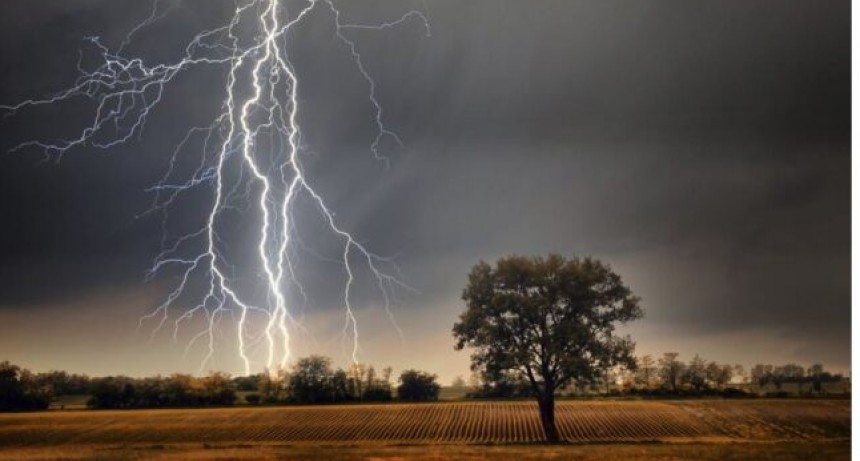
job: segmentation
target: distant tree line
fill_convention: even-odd
[[[784,384],[795,384],[798,394],[808,395],[825,394],[824,384],[844,380],[842,375],[826,371],[821,364],[815,364],[807,368],[791,363],[780,366],[757,364],[748,371],[741,364],[726,364],[706,360],[698,354],[688,361],[681,361],[677,352],[669,352],[656,359],[650,354],[637,357],[635,367],[607,367],[600,375],[588,380],[579,380],[559,391],[560,395],[579,396],[592,394],[615,395],[694,396],[718,395],[730,397],[761,393],[766,396],[785,396]],[[516,373],[487,374],[478,372],[474,374],[468,386],[463,381],[462,386],[469,389],[466,398],[529,398],[533,396],[530,384],[523,376]]]
[[[263,373],[246,378],[247,382],[243,383],[242,389],[256,392],[245,397],[251,403],[297,403],[301,404],[332,403],[355,401],[387,401],[392,400],[390,377],[391,369],[386,367],[379,376],[374,367],[362,364],[354,364],[346,369],[334,368],[330,358],[319,356],[311,356],[298,360],[290,370],[278,370],[272,373]]]
[[[743,366],[736,364],[723,364],[713,361],[708,361],[697,354],[688,362],[684,362],[678,359],[679,354],[675,352],[667,352],[660,358],[655,360],[652,355],[645,355],[637,358],[637,365],[635,370],[622,370],[618,372],[621,389],[635,393],[656,394],[710,394],[722,392],[726,395],[731,395],[743,392],[732,385],[743,380],[745,375]]]
[[[238,399],[229,375],[224,373],[212,373],[202,378],[184,374],[174,374],[167,377],[130,378],[121,376],[115,377],[96,378],[91,381],[90,392],[91,396],[87,403],[90,408],[148,408],[214,406],[232,405]]]
[[[352,402],[433,401],[439,398],[440,388],[435,375],[415,370],[401,372],[396,387],[392,382],[392,368],[384,368],[380,373],[371,365],[355,364],[345,369],[333,367],[331,359],[319,355],[299,359],[291,369],[231,378],[227,373],[212,373],[203,377],[180,374],[142,378],[115,376],[92,378],[86,375],[55,371],[35,373],[6,361],[0,363],[0,411],[22,411],[46,409],[56,397],[67,395],[89,395],[87,405],[92,408],[140,408],[226,406],[243,401],[249,404],[315,404]],[[742,366],[707,361],[698,355],[686,362],[679,359],[679,353],[670,352],[657,359],[650,355],[637,357],[635,367],[610,367],[594,379],[577,381],[559,391],[560,395],[574,396],[595,395],[694,396],[719,395],[733,397],[753,393],[768,396],[786,396],[786,385],[793,384],[796,393],[806,395],[821,395],[827,392],[825,384],[843,381],[843,375],[827,371],[820,363],[806,368],[793,363],[783,365],[757,364],[748,371]],[[467,383],[459,376],[454,387],[468,390],[466,398],[533,398],[533,388],[523,376],[512,372],[488,374],[476,372]]]
[[[314,404],[351,402],[355,401],[382,402],[396,399],[406,401],[429,401],[438,399],[440,388],[435,375],[415,370],[406,370],[401,374],[396,388],[391,385],[392,368],[385,368],[379,375],[374,367],[356,363],[347,369],[333,368],[331,359],[320,356],[312,356],[298,360],[292,368],[236,378],[218,371],[201,378],[186,374],[140,378],[113,376],[95,378],[58,371],[34,373],[8,362],[0,362],[0,411],[21,411],[46,409],[56,397],[64,395],[89,395],[87,406],[98,409],[221,406],[232,405],[240,401],[240,392],[247,404]]]
[[[256,393],[245,396],[248,403],[292,403],[307,404],[353,402],[357,401],[374,402],[390,401],[394,399],[409,401],[429,401],[438,399],[440,388],[435,375],[415,370],[407,370],[401,373],[398,386],[394,389],[391,382],[392,369],[388,366],[378,374],[373,366],[361,364],[354,364],[345,370],[333,367],[331,359],[314,355],[300,360],[289,370],[280,370],[274,373],[264,373],[241,379],[241,390],[256,390]]]
[[[797,384],[799,393],[811,393],[820,394],[824,393],[824,384],[843,380],[843,375],[827,372],[821,364],[815,364],[805,369],[801,366],[793,363],[780,366],[775,366],[768,364],[757,364],[751,368],[749,377],[750,382],[762,388],[772,384],[776,389],[777,394],[783,393],[783,385],[788,383]]]
[[[687,362],[679,360],[679,353],[669,352],[655,360],[650,354],[638,357],[636,369],[632,370],[614,370],[613,379],[617,381],[619,392],[626,392],[650,394],[691,395],[711,395],[738,396],[751,393],[763,393],[767,396],[777,396],[770,392],[764,392],[766,384],[773,383],[779,392],[783,383],[812,383],[805,391],[801,385],[797,389],[798,394],[824,393],[823,383],[843,380],[842,375],[826,372],[821,364],[815,364],[806,369],[799,365],[791,363],[781,366],[756,364],[749,372],[740,364],[724,364],[706,360],[697,354]]]

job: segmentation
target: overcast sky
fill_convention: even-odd
[[[625,329],[638,342],[637,353],[679,352],[727,362],[820,363],[846,373],[850,367],[850,1],[590,1],[428,0],[412,4],[396,1],[341,2],[346,20],[364,23],[394,20],[412,7],[428,11],[432,32],[428,38],[419,20],[380,32],[354,31],[353,36],[377,85],[386,124],[400,135],[406,147],[385,145],[391,167],[375,162],[368,148],[374,128],[365,86],[342,48],[334,44],[329,16],[319,13],[297,32],[292,44],[304,108],[300,114],[311,173],[345,227],[376,253],[395,256],[406,282],[417,291],[403,294],[393,311],[405,337],[401,341],[377,305],[368,300],[358,307],[363,359],[378,366],[415,367],[438,373],[444,382],[468,373],[468,353],[454,351],[450,329],[464,306],[459,299],[470,265],[505,255],[592,255],[609,263],[641,298],[646,317]],[[108,151],[83,147],[69,152],[61,162],[43,162],[40,151],[0,155],[0,357],[39,370],[58,368],[94,374],[146,374],[196,370],[200,359],[163,334],[150,342],[148,332],[136,332],[138,317],[160,303],[170,285],[170,277],[144,282],[144,273],[159,247],[159,219],[136,218],[153,200],[145,190],[163,175],[172,149],[188,128],[212,119],[223,97],[224,73],[192,72],[174,83],[140,139]],[[150,12],[148,2],[93,0],[27,2],[0,2],[0,105],[49,94],[74,82],[83,37],[96,35],[111,47]],[[232,2],[164,1],[177,7],[159,25],[141,33],[127,51],[150,60],[173,61],[193,34],[224,19],[234,7]],[[323,353],[345,361],[337,336],[344,316],[328,289],[342,281],[318,261],[303,274],[315,295],[308,306],[308,324],[316,337],[295,339],[298,354]],[[57,139],[81,129],[87,107],[74,104],[23,112],[0,120],[0,150],[30,139]],[[216,364],[237,372],[236,357],[224,352]]]

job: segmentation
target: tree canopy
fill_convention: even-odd
[[[431,401],[438,400],[440,390],[440,386],[436,381],[437,375],[410,369],[403,371],[399,379],[400,384],[397,388],[397,395],[399,400],[414,401]]]

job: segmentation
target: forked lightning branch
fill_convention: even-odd
[[[168,6],[156,1],[150,16],[131,30],[122,43],[112,49],[97,37],[88,37],[85,45],[97,51],[98,63],[94,66],[79,65],[79,78],[69,87],[50,96],[0,108],[9,115],[24,109],[58,110],[81,99],[92,100],[94,109],[86,127],[72,138],[27,141],[15,150],[36,149],[57,160],[71,151],[114,148],[145,135],[149,116],[161,102],[166,88],[187,72],[195,68],[224,77],[221,111],[212,115],[209,126],[190,126],[184,139],[175,146],[167,173],[150,189],[155,196],[151,213],[163,216],[164,230],[162,246],[146,276],[151,279],[168,270],[178,275],[162,302],[140,320],[141,326],[152,326],[153,334],[169,326],[176,339],[185,328],[202,324],[204,328],[192,331],[186,349],[205,343],[201,370],[213,361],[220,330],[227,324],[233,331],[244,374],[262,365],[270,370],[287,366],[291,358],[291,339],[304,328],[297,312],[309,303],[298,269],[297,247],[305,245],[296,234],[297,202],[311,203],[326,229],[337,242],[342,278],[343,330],[352,360],[358,362],[360,333],[355,314],[354,295],[358,266],[372,274],[378,296],[396,330],[390,308],[398,290],[408,287],[399,280],[393,261],[375,254],[343,226],[303,166],[304,147],[300,122],[302,81],[288,50],[300,26],[316,12],[332,21],[338,49],[351,59],[366,87],[376,134],[367,148],[369,161],[387,160],[381,146],[402,141],[387,125],[374,80],[365,64],[353,30],[383,31],[400,27],[422,27],[429,36],[430,26],[425,12],[411,9],[395,20],[376,24],[348,23],[332,0],[314,0],[298,5],[278,0],[253,0],[237,4],[234,15],[222,26],[200,32],[185,46],[176,62],[152,64],[125,53],[137,36],[170,13]],[[259,219],[249,220],[248,228],[254,233],[255,251],[250,270],[236,271],[237,266],[249,263],[231,259],[229,235],[221,229],[237,203],[254,208]],[[189,193],[203,189],[209,196],[206,215],[195,231],[172,236],[167,225],[171,207]],[[252,273],[261,280],[264,297],[251,284],[239,279],[237,274]],[[178,165],[190,156],[196,160],[192,175],[180,175]]]

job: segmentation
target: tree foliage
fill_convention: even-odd
[[[388,401],[392,399],[390,381],[391,368],[384,369],[382,378],[378,377],[373,366],[362,364],[353,364],[346,370],[334,369],[330,358],[319,356],[311,356],[299,360],[294,367],[290,375],[288,388],[289,396],[288,400],[297,403],[315,403],[357,401]]]
[[[334,381],[334,374],[331,358],[313,355],[308,357],[299,359],[293,368],[290,378],[290,388],[293,400],[304,403],[315,403],[336,401]]]
[[[52,396],[50,388],[41,385],[29,371],[4,360],[0,365],[0,411],[38,410],[47,408],[51,401]]]
[[[667,352],[659,361],[659,374],[663,382],[664,386],[673,391],[677,391],[686,370],[684,363],[676,359],[680,355],[676,352]]]
[[[637,371],[635,377],[635,383],[645,388],[651,387],[657,376],[657,370],[655,362],[653,358],[649,353],[637,359]]]
[[[398,399],[406,401],[433,401],[438,400],[440,390],[440,386],[436,381],[437,375],[415,370],[404,370],[400,377],[400,384],[397,388],[397,393]]]
[[[201,378],[185,374],[174,374],[168,377],[131,378],[122,376],[115,376],[92,379],[90,387],[91,396],[87,403],[90,408],[151,408],[174,407],[223,406],[234,404],[237,398],[234,385],[228,374],[216,372]]]

